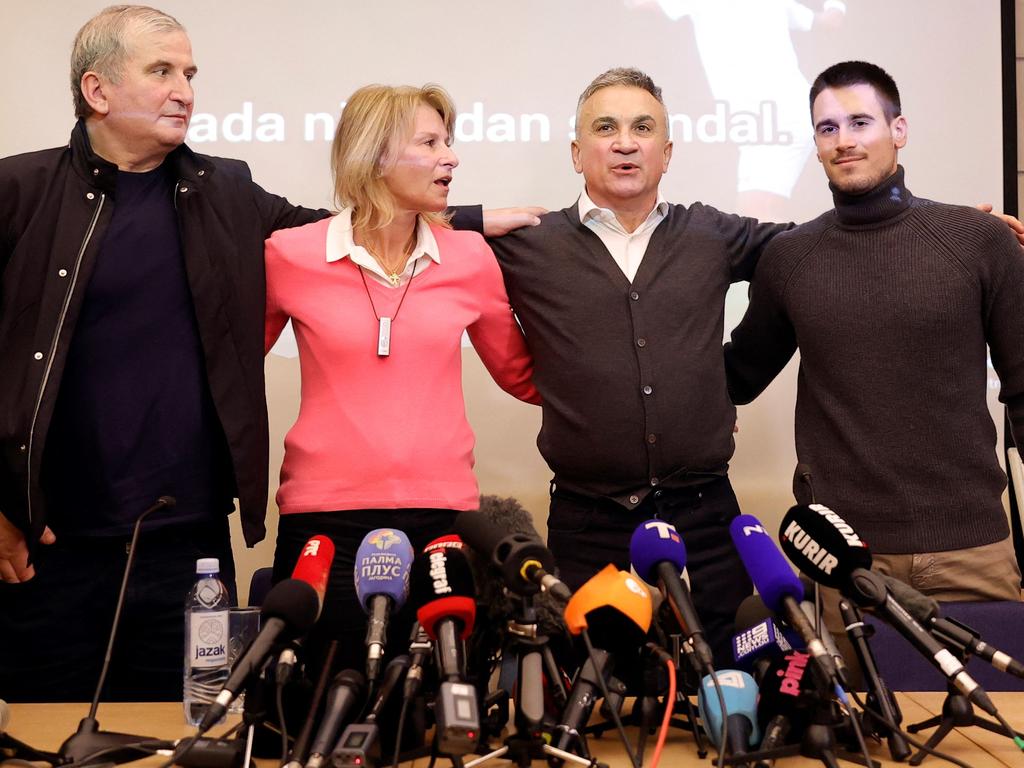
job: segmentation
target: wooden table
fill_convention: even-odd
[[[38,749],[55,752],[65,738],[75,730],[79,721],[88,711],[88,704],[12,704],[8,733]],[[102,729],[142,734],[159,738],[174,739],[190,735],[191,729],[184,725],[181,703],[134,704],[107,703],[100,706],[98,720]],[[1021,768],[1024,764],[1024,756],[1008,738],[976,728],[954,730],[943,742],[940,749],[976,768]],[[713,766],[713,749],[708,760],[700,761],[696,754],[692,735],[674,729],[669,736],[659,765],[668,768],[683,766]],[[944,693],[905,693],[898,695],[905,725],[923,720],[941,711]],[[609,732],[601,739],[590,739],[596,757],[613,768],[628,768],[628,762],[613,732]],[[992,698],[1006,718],[1019,730],[1024,729],[1024,693],[992,693]],[[891,761],[886,746],[870,744],[873,756],[885,766],[902,765]],[[780,761],[779,766],[798,768],[821,765],[821,763],[798,757]],[[214,729],[213,734],[222,733],[238,721],[232,717],[224,726]],[[424,759],[405,764],[408,768],[425,768],[428,761]],[[923,766],[949,765],[929,756]],[[653,736],[648,742],[646,757],[648,766],[654,747]],[[148,766],[159,764],[155,757],[139,763]],[[500,761],[487,764],[500,768],[508,763]],[[635,741],[635,728],[626,730]],[[443,768],[447,763],[442,760],[437,764]],[[918,737],[927,738],[928,730]],[[259,761],[269,766],[271,761]]]

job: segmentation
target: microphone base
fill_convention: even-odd
[[[55,766],[66,761],[60,754],[38,750],[6,733],[0,733],[0,762],[7,760],[23,760],[33,762],[45,762]]]
[[[119,764],[139,760],[155,749],[174,749],[174,743],[149,737],[115,732],[98,731],[98,723],[94,718],[86,717],[80,722],[77,732],[68,738],[61,746],[59,752],[61,758],[58,762],[78,762],[102,750],[112,750],[103,754],[103,762]],[[130,748],[126,745],[146,743],[145,749]],[[125,749],[115,749],[124,744]]]
[[[969,699],[953,687],[948,692],[942,708],[942,714],[918,723],[908,725],[906,729],[911,734],[937,726],[936,730],[924,745],[930,749],[937,747],[954,728],[977,727],[1004,736],[1008,735],[1000,723],[975,715],[974,707]],[[913,766],[920,765],[928,754],[922,750],[914,754],[908,763]],[[1024,739],[1024,734],[1018,731],[1017,736]]]

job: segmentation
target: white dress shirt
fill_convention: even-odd
[[[392,287],[399,287],[410,280],[415,266],[416,275],[422,274],[432,263],[440,263],[441,259],[436,241],[426,221],[421,217],[417,217],[416,236],[416,243],[407,260],[398,286],[393,286],[384,270],[373,256],[362,246],[355,244],[351,220],[352,208],[344,208],[330,222],[327,229],[326,252],[326,261],[333,262],[347,257],[379,283]]]
[[[646,251],[651,236],[654,230],[667,214],[669,205],[659,192],[656,204],[643,223],[631,233],[626,231],[611,210],[597,206],[589,197],[584,189],[579,199],[578,206],[580,221],[598,236],[628,280],[632,283]]]

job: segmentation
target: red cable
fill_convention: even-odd
[[[668,668],[669,686],[664,715],[659,733],[650,768],[657,768],[664,745],[668,734],[670,722],[674,710],[676,698],[676,671],[674,665],[670,659],[664,659]]]

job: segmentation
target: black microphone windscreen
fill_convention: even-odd
[[[299,579],[288,578],[278,583],[266,594],[261,610],[261,615],[264,619],[271,618],[281,619],[286,625],[284,637],[295,637],[303,635],[310,630],[315,623],[319,612],[319,598],[315,589],[308,583]]]
[[[736,613],[735,620],[735,627],[737,632],[741,632],[754,626],[767,619],[776,619],[776,614],[767,607],[761,597],[757,595],[750,595],[742,601]]]
[[[760,684],[756,718],[762,730],[772,718],[778,715],[783,715],[790,721],[791,729],[790,736],[799,736],[809,722],[814,692],[812,674],[808,668],[809,656],[806,652],[794,651],[783,656],[772,658]]]
[[[780,529],[779,539],[783,551],[799,570],[820,584],[839,589],[847,582],[851,573],[858,568],[870,569],[872,559],[870,550],[851,527],[836,513],[820,504],[794,506],[784,516]]]
[[[511,531],[496,523],[478,511],[468,511],[457,514],[454,524],[454,531],[468,545],[485,557],[490,557],[500,543]]]
[[[939,605],[936,601],[896,578],[885,574],[880,574],[884,583],[894,598],[921,624],[927,624],[932,618],[940,615]]]

